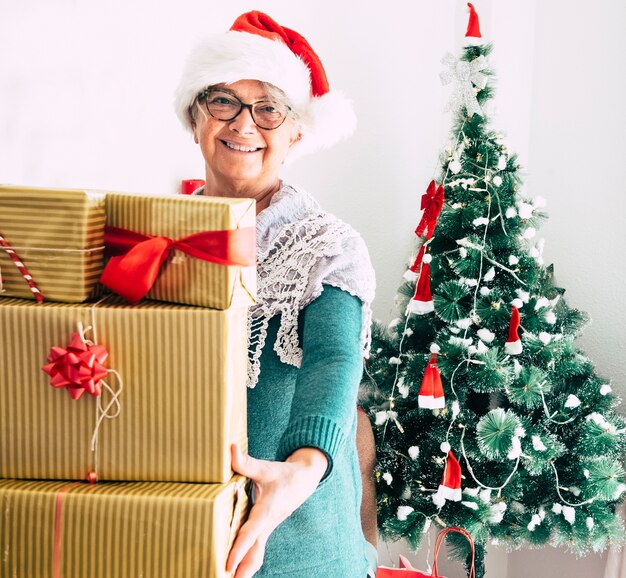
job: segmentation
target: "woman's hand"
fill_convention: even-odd
[[[328,463],[325,454],[316,448],[300,448],[290,455],[284,463],[257,459],[241,452],[234,443],[231,447],[233,471],[250,478],[255,483],[255,502],[250,512],[248,519],[239,531],[229,555],[226,567],[227,572],[235,572],[234,578],[251,578],[262,566],[266,543],[271,533],[303,503],[315,490],[326,470]]]

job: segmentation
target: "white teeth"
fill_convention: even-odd
[[[254,152],[259,149],[255,147],[247,147],[228,142],[229,141],[224,141],[227,147],[234,150],[242,152]]]

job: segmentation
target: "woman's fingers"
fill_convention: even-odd
[[[236,573],[234,578],[249,578],[262,566],[265,545],[271,533],[281,523],[313,493],[327,466],[327,458],[317,449],[303,448],[293,453],[286,462],[275,462],[253,458],[233,444],[231,448],[232,466],[234,471],[249,478],[254,482],[256,491],[256,500],[250,511],[248,519],[239,531],[230,552],[226,567],[227,571]]]
[[[240,529],[230,552],[227,562],[226,569],[230,572],[238,568],[240,564],[244,562],[252,552],[256,561],[259,555],[259,547],[262,546],[260,550],[261,563],[262,562],[264,546],[270,533],[274,528],[269,517],[268,513],[262,504],[255,504],[250,511],[248,519]]]
[[[232,469],[237,473],[249,478],[254,481],[258,481],[262,474],[264,469],[261,461],[242,452],[236,444],[231,444],[231,453]]]
[[[260,569],[263,563],[265,548],[265,543],[256,542],[248,552],[237,568],[234,578],[252,578],[256,572]]]

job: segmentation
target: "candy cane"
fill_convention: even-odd
[[[0,245],[8,254],[28,284],[35,298],[39,303],[43,302],[43,297],[41,293],[30,274],[15,251],[10,246],[2,235],[0,235]]]

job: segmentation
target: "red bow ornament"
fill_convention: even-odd
[[[421,199],[421,208],[423,212],[421,219],[416,229],[415,234],[420,238],[426,230],[426,238],[431,239],[433,235],[437,220],[442,209],[444,201],[444,186],[440,184],[437,186],[434,180],[431,180],[426,192]]]
[[[108,356],[108,351],[101,345],[88,345],[79,332],[73,332],[70,344],[65,348],[55,346],[51,347],[48,357],[48,363],[42,367],[43,371],[50,375],[50,385],[56,388],[65,387],[75,401],[79,399],[85,391],[95,397],[101,396],[102,381],[107,375],[108,371],[103,365]]]

